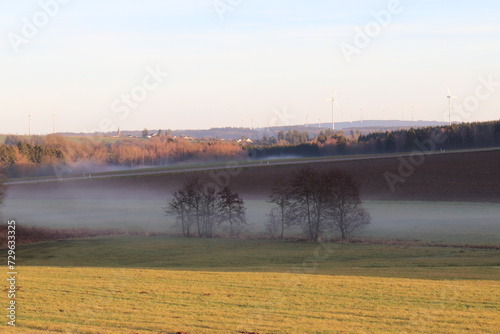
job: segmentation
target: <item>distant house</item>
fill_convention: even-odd
[[[253,143],[253,141],[251,139],[244,137],[241,138],[236,141],[239,143]]]

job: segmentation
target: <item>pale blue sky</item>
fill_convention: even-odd
[[[330,104],[326,99],[338,88],[336,121],[358,120],[363,107],[363,119],[401,119],[405,108],[405,119],[410,121],[412,105],[415,119],[444,121],[447,117],[446,86],[456,95],[454,121],[478,121],[500,119],[500,83],[485,88],[480,79],[500,82],[500,1],[400,0],[400,13],[391,14],[390,23],[371,38],[370,46],[360,48],[348,63],[341,50],[341,45],[354,45],[356,27],[363,30],[375,22],[371,13],[387,10],[391,1],[371,1],[223,0],[219,3],[236,4],[233,10],[225,12],[223,21],[214,8],[214,0],[64,1],[34,36],[23,36],[24,17],[33,23],[35,17],[43,21],[41,4],[57,0],[25,1],[0,1],[0,92],[1,110],[0,133],[28,133],[28,113],[32,114],[32,132],[49,134],[52,130],[52,114],[57,111],[57,130],[62,131],[90,131],[105,127],[127,129],[185,129],[227,126],[276,125],[276,121],[296,124],[330,121]],[[120,100],[122,94],[129,94],[148,74],[147,68],[158,68],[170,75],[133,108],[126,107]],[[12,45],[13,35],[26,39],[16,53]],[[289,116],[276,116],[276,109]]]

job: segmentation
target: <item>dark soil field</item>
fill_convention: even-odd
[[[214,172],[185,173],[83,180],[19,185],[9,186],[9,198],[38,198],[42,199],[55,198],[67,199],[76,198],[108,199],[113,198],[141,199],[164,198],[170,194],[187,179],[196,175],[207,182],[223,183],[229,180],[232,188],[248,199],[263,199],[267,196],[274,181],[280,178],[287,178],[300,168],[309,167],[324,171],[334,168],[349,171],[361,185],[362,198],[366,200],[443,201],[456,201],[500,203],[500,150],[494,151],[436,154],[424,156],[423,162],[412,171],[405,168],[400,175],[398,171],[402,163],[399,157],[329,162],[317,162],[292,165],[246,167],[229,177],[226,171]],[[390,187],[385,176],[388,171],[394,176],[402,177],[394,184],[394,193]],[[404,158],[407,162],[409,157]]]
[[[388,171],[399,176],[398,169],[401,163],[398,158],[387,158],[309,164],[309,166],[319,170],[326,171],[333,167],[349,171],[361,185],[362,197],[367,200],[392,200],[452,201],[487,202],[500,203],[500,151],[447,154],[440,154],[425,156],[425,162],[418,167],[414,167],[414,171],[411,176],[406,177],[404,183],[396,183],[393,193],[384,175]],[[234,188],[245,193],[256,195],[263,193],[269,193],[269,187],[276,178],[285,177],[305,166],[280,166],[268,169],[255,169],[247,170],[232,180]]]

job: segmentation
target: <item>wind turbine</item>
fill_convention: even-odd
[[[335,105],[339,106],[336,100],[336,98],[337,90],[335,90],[333,94],[333,97],[326,99],[330,101],[331,101],[332,105],[332,130],[335,130],[334,121],[334,107]]]
[[[29,136],[31,136],[31,118],[32,114],[30,113],[28,114],[29,122]]]
[[[53,132],[55,135],[56,131],[56,112],[54,112],[53,115]]]
[[[453,96],[450,91],[449,87],[447,87],[448,94],[447,98],[449,101],[449,125],[451,126],[452,122],[451,124],[451,110],[452,106],[451,103],[451,99],[456,98],[456,96]]]
[[[362,124],[363,122],[363,108],[361,108],[360,111],[360,116],[361,120],[360,120]]]

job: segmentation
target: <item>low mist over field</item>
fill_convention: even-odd
[[[401,238],[411,240],[421,240],[446,243],[477,243],[500,244],[500,225],[497,220],[500,215],[500,207],[489,204],[449,202],[391,202],[365,201],[365,207],[372,215],[372,224],[359,236],[379,238]],[[165,216],[162,207],[166,205],[167,196],[162,199],[141,199],[119,198],[120,193],[115,193],[114,199],[109,200],[85,198],[61,199],[10,199],[5,202],[4,216],[15,217],[18,222],[30,226],[60,228],[123,229],[130,232],[153,233],[161,232],[175,233],[174,218]],[[247,219],[249,224],[243,236],[256,236],[265,237],[265,223],[271,205],[264,201],[250,200],[247,204],[248,215]],[[296,230],[291,235],[295,235],[300,232]]]
[[[265,236],[265,223],[272,205],[266,202],[273,182],[278,178],[289,176],[301,166],[269,165],[256,163],[255,167],[241,169],[233,176],[226,178],[224,171],[136,176],[99,179],[95,177],[71,181],[58,181],[45,183],[15,184],[10,186],[3,213],[6,217],[15,217],[20,223],[31,226],[62,228],[73,227],[82,227],[102,229],[115,228],[144,233],[177,233],[178,229],[174,226],[175,216],[166,216],[163,209],[174,193],[185,181],[194,176],[199,176],[204,182],[229,181],[232,188],[241,195],[245,202],[248,222],[243,236]],[[493,202],[500,199],[497,187],[489,182],[491,175],[490,170],[498,171],[500,153],[496,151],[481,153],[463,153],[434,156],[403,184],[399,185],[396,193],[392,193],[383,176],[383,169],[397,171],[399,160],[395,159],[325,162],[314,164],[319,169],[333,166],[350,171],[361,184],[366,208],[372,216],[372,224],[358,235],[359,237],[421,239],[436,242],[476,243],[481,241],[491,244],[498,243],[500,207],[494,204],[473,202],[481,199],[480,192],[489,196],[489,200]],[[449,189],[430,180],[427,167],[444,166],[449,162],[450,166],[441,172],[455,182]],[[458,167],[463,171],[467,164],[463,163],[459,166],[453,166],[456,160],[464,158],[477,173],[474,184],[470,184],[468,177],[454,174]],[[289,236],[300,236],[300,230],[296,228],[289,231]],[[397,201],[398,197],[407,201]],[[425,201],[434,197],[435,201]]]

